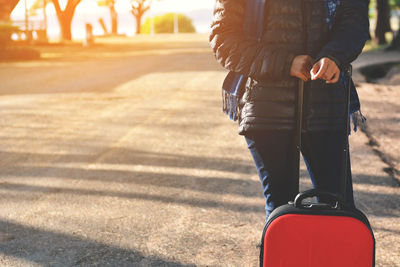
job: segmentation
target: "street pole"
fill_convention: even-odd
[[[46,7],[47,1],[45,0],[43,0],[43,7],[44,23],[44,29],[47,37],[47,18]]]
[[[178,18],[178,14],[176,13],[174,13],[174,34],[178,34],[179,32]]]
[[[30,40],[29,33],[29,26],[28,15],[27,0],[24,0],[25,10],[25,35],[26,39],[29,43]]]
[[[154,36],[155,32],[154,25],[154,16],[151,16],[150,20],[151,24],[151,28],[150,33],[151,36]]]

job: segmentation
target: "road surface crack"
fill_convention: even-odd
[[[392,158],[381,150],[380,147],[381,147],[377,139],[374,137],[372,132],[368,126],[367,122],[366,122],[361,125],[361,130],[367,137],[369,141],[368,144],[372,149],[373,151],[387,167],[383,168],[383,171],[386,173],[396,182],[397,186],[400,186],[400,171],[396,166]]]

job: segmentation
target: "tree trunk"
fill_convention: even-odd
[[[398,18],[399,25],[399,29],[395,35],[390,45],[386,50],[400,50],[400,18]]]
[[[145,5],[149,3],[148,2],[147,0],[143,0],[140,2],[136,2],[137,4],[137,6],[133,6],[132,4],[132,8],[131,12],[135,18],[136,22],[136,34],[140,34],[141,32],[141,21],[144,14],[150,9],[150,5]]]
[[[136,21],[136,34],[141,34],[141,24],[142,14],[140,14],[135,17]]]
[[[388,43],[385,37],[385,33],[393,31],[391,30],[390,21],[390,7],[388,1],[389,0],[376,0],[377,20],[375,32],[375,41],[380,45]]]
[[[111,25],[112,23],[112,34],[118,34],[118,16],[114,6],[112,5],[110,5]]]
[[[19,0],[0,0],[0,21],[4,22],[8,22],[10,20],[10,16],[16,5],[18,4]]]
[[[73,18],[71,15],[65,14],[65,11],[63,15],[61,21],[59,21],[61,27],[62,39],[64,40],[68,40],[68,41],[72,40],[72,31],[71,33],[72,19]]]
[[[72,40],[71,27],[73,17],[77,6],[81,1],[82,0],[68,0],[67,4],[64,11],[60,8],[59,0],[52,0],[52,1],[54,5],[59,23],[61,30],[61,36],[63,40]]]

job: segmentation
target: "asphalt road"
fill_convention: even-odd
[[[115,43],[89,49],[43,48],[45,59],[34,62],[0,63],[0,266],[258,266],[258,252],[256,245],[260,239],[264,220],[263,199],[257,175],[243,139],[236,132],[236,126],[221,114],[220,85],[225,73],[214,60],[204,36],[192,37],[166,38],[164,43],[151,41]],[[352,164],[355,182],[355,194],[358,207],[367,213],[375,231],[377,246],[377,266],[400,266],[400,189],[395,180],[383,171],[385,165],[367,144],[368,140],[363,132],[351,135]],[[311,186],[302,168],[302,188]]]

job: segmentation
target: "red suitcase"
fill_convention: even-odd
[[[277,208],[272,212],[267,221],[262,236],[260,256],[260,267],[375,267],[375,241],[373,233],[367,218],[361,211],[347,206],[345,200],[341,196],[325,192],[320,192],[314,189],[298,194],[294,202]],[[300,160],[301,140],[300,130],[302,123],[303,82],[301,80],[299,90],[297,148],[298,155]],[[303,203],[303,200],[312,197],[321,197],[332,200],[331,204],[317,203]],[[348,136],[348,120],[349,108],[347,106],[346,115],[345,140],[344,156],[348,150],[347,140]],[[347,78],[347,103],[349,103],[351,70],[351,66],[346,70]],[[347,159],[342,164],[343,171],[342,192],[346,192],[346,169]]]

